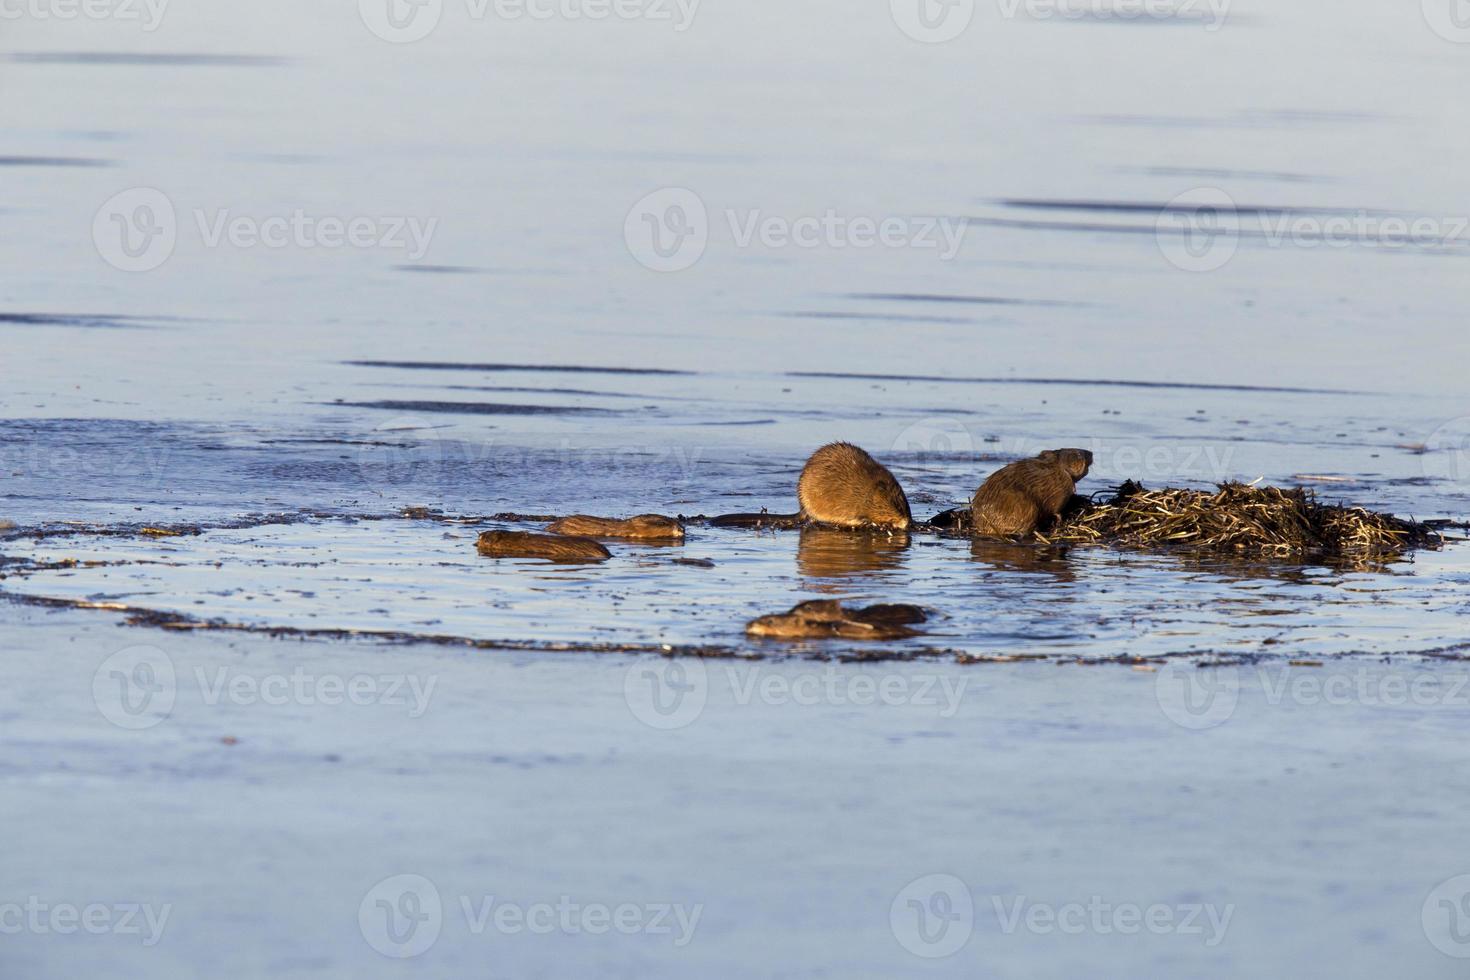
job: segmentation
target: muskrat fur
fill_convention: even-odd
[[[611,553],[602,544],[585,537],[515,531],[488,531],[481,534],[477,542],[477,549],[482,556],[501,558],[538,558],[561,562],[578,562],[603,561],[611,558]]]
[[[898,639],[919,635],[910,625],[924,622],[927,617],[925,611],[916,606],[900,604],[879,604],[862,608],[845,608],[838,600],[814,600],[801,603],[785,613],[760,617],[747,624],[746,633],[751,636],[779,639],[818,639],[833,638],[879,640]]]
[[[905,530],[911,526],[912,518],[907,497],[892,473],[861,448],[846,442],[836,442],[821,447],[809,457],[798,480],[797,493],[800,511],[793,515],[747,514],[723,515],[710,521],[715,526],[794,526],[807,522],[853,528],[866,527]]]
[[[1029,535],[1054,521],[1073,497],[1077,481],[1086,476],[1093,461],[1093,454],[1086,450],[1070,448],[1044,451],[1035,457],[1014,462],[993,473],[977,490],[971,501],[973,532],[979,536],[1016,537]]]
[[[546,529],[549,533],[597,538],[615,538],[641,540],[683,540],[685,536],[684,526],[675,519],[659,515],[645,514],[623,520],[581,515],[564,517],[550,524]]]

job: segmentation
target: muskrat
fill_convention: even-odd
[[[919,634],[910,625],[926,621],[926,613],[920,607],[903,604],[879,604],[859,609],[847,609],[837,600],[813,600],[798,604],[786,613],[760,617],[747,624],[746,633],[751,636],[781,639],[815,639],[834,638],[880,640],[908,638]]]
[[[608,549],[596,541],[583,537],[514,531],[488,531],[481,534],[477,543],[477,549],[481,555],[498,558],[538,558],[562,562],[604,561],[612,557]]]
[[[846,442],[836,442],[821,447],[809,457],[798,480],[797,493],[800,511],[793,515],[747,514],[724,515],[710,520],[713,526],[793,526],[808,522],[852,528],[871,527],[905,530],[913,524],[908,500],[898,482],[889,471],[861,448]]]
[[[644,514],[622,520],[580,515],[575,515],[561,518],[547,526],[546,530],[551,533],[598,538],[616,538],[646,540],[683,540],[685,536],[683,525],[673,518],[651,514]]]
[[[1068,448],[1041,452],[1035,457],[1014,462],[991,474],[977,490],[971,501],[973,532],[978,535],[1007,537],[1026,536],[1056,519],[1072,499],[1077,481],[1086,476],[1093,461],[1093,454],[1087,450]]]

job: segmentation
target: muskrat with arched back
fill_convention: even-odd
[[[1056,520],[1073,496],[1077,481],[1086,476],[1093,461],[1093,454],[1086,450],[1069,448],[1044,451],[1035,457],[1014,462],[993,473],[977,490],[970,502],[974,534],[985,536],[1010,537],[1026,536]]]
[[[905,530],[913,524],[908,501],[902,488],[891,472],[861,448],[846,442],[836,442],[821,447],[809,457],[798,480],[797,491],[800,511],[793,515],[747,514],[724,515],[711,520],[712,526],[793,526],[808,522],[852,528],[869,527]]]
[[[662,515],[644,514],[623,520],[581,515],[574,515],[561,518],[547,526],[546,530],[551,533],[596,538],[607,538],[641,540],[683,540],[685,536],[684,526],[678,521]]]
[[[603,561],[612,557],[611,552],[599,542],[583,537],[515,531],[488,531],[481,534],[477,542],[477,550],[482,556],[498,558],[536,558],[559,562],[588,562]]]

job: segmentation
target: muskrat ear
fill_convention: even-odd
[[[1044,462],[1054,462],[1058,460],[1058,452],[1053,450],[1047,450],[1039,453],[1036,458]]]

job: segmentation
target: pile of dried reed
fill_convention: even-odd
[[[1224,483],[1215,493],[1173,488],[1151,491],[1130,480],[1111,497],[1064,518],[1056,527],[1038,537],[1048,543],[1094,543],[1153,548],[1171,546],[1249,553],[1254,556],[1293,558],[1309,555],[1384,556],[1422,547],[1436,547],[1442,540],[1432,527],[1360,508],[1321,504],[1311,490]]]

